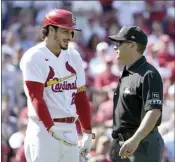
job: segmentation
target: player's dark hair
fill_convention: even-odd
[[[49,33],[49,26],[52,26],[57,32],[58,27],[57,26],[49,25],[47,26],[42,28],[41,33],[41,37],[43,41],[48,35]]]
[[[141,54],[143,54],[146,48],[146,46],[141,44],[137,43],[137,51]]]

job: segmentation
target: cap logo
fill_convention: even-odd
[[[137,31],[141,31],[141,30],[138,26],[134,29]]]
[[[135,36],[131,36],[131,38],[135,39]]]
[[[76,19],[74,15],[72,15],[72,23],[75,24],[76,23]]]

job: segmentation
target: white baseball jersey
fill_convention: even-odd
[[[76,111],[75,100],[75,94],[78,88],[85,85],[85,75],[80,54],[76,50],[70,49],[66,50],[62,50],[59,56],[56,56],[46,47],[44,42],[43,42],[29,49],[23,56],[20,63],[20,67],[22,71],[23,75],[24,81],[32,81],[39,82],[45,84],[44,91],[44,95],[43,97],[52,118],[60,118],[69,117],[74,116],[72,117],[77,117]],[[24,89],[26,94],[28,98],[28,113],[29,117],[37,117],[37,116],[30,100],[26,86],[24,85]]]

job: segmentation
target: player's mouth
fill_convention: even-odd
[[[64,43],[68,44],[69,42],[70,41],[64,40]]]

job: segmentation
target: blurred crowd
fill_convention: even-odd
[[[25,136],[25,132],[28,120],[27,113],[26,97],[23,90],[23,82],[21,72],[19,68],[19,63],[21,58],[26,50],[41,41],[40,36],[40,32],[44,15],[50,10],[56,8],[62,8],[70,10],[75,14],[77,21],[77,26],[81,27],[83,32],[76,32],[73,42],[69,43],[69,48],[73,48],[80,52],[83,62],[83,66],[86,73],[87,89],[88,95],[92,110],[92,118],[93,130],[96,134],[96,138],[93,142],[92,150],[88,156],[89,158],[88,162],[110,162],[108,154],[110,148],[111,140],[113,104],[113,93],[117,85],[121,70],[123,67],[123,63],[115,59],[115,55],[112,42],[108,38],[109,35],[116,34],[123,25],[137,25],[147,33],[148,37],[148,43],[147,48],[144,54],[148,61],[155,66],[162,76],[164,88],[164,99],[162,119],[162,123],[159,130],[164,140],[165,144],[164,158],[162,162],[175,162],[174,130],[175,112],[174,98],[175,94],[175,51],[174,47],[175,39],[175,26],[174,21],[175,17],[175,13],[174,9],[175,5],[175,1],[157,1],[153,0],[137,1],[124,1],[100,0],[87,2],[75,1],[70,2],[54,1],[2,1],[2,94],[2,136],[1,140],[2,144],[2,162],[26,162],[24,154],[23,142]],[[77,121],[77,130],[81,135],[80,125]]]

